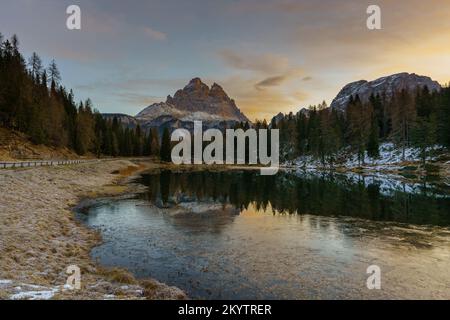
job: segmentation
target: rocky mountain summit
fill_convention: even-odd
[[[141,122],[153,122],[157,124],[162,121],[165,122],[171,118],[181,121],[190,121],[199,120],[205,122],[225,121],[228,122],[245,122],[250,120],[238,109],[233,99],[230,98],[220,85],[214,83],[210,88],[202,82],[200,78],[194,78],[182,89],[177,91],[174,96],[168,96],[166,102],[162,102],[151,105],[140,112],[135,118]]]
[[[422,88],[427,86],[430,91],[439,91],[441,88],[440,84],[429,77],[417,75],[413,73],[398,73],[371,81],[361,80],[347,84],[338,94],[332,102],[330,106],[332,109],[343,110],[347,107],[351,97],[358,95],[363,103],[368,102],[371,95],[385,95],[387,99],[392,98],[393,94],[402,90],[405,89],[410,92],[414,91],[418,88]]]
[[[155,103],[145,108],[134,117],[122,114],[103,114],[104,117],[111,120],[115,117],[123,124],[131,128],[136,127],[138,123],[145,130],[154,127],[158,128],[160,132],[167,127],[172,130],[178,128],[193,129],[193,121],[197,120],[202,122],[204,128],[214,128],[223,129],[233,127],[235,124],[243,122],[250,122],[248,118],[242,113],[236,105],[235,101],[231,99],[221,86],[216,83],[209,87],[199,78],[194,78],[182,89],[178,90],[173,97],[169,95],[165,102]]]

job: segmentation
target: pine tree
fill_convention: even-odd
[[[160,154],[160,140],[158,130],[157,128],[151,128],[151,139],[152,137],[151,144],[151,155],[155,156],[159,156]]]
[[[353,150],[357,153],[358,161],[358,165],[364,164],[366,145],[370,131],[370,119],[371,119],[373,110],[372,110],[370,105],[364,105],[361,101],[358,95],[356,95],[355,98],[352,98],[347,108],[347,112],[348,124],[347,130],[346,137]]]
[[[49,81],[53,82],[56,84],[58,84],[61,80],[61,76],[55,60],[52,60],[48,68]]]
[[[161,160],[165,162],[171,162],[171,143],[169,129],[166,127],[163,132],[162,140],[161,144],[160,155]]]
[[[140,125],[138,124],[135,130],[134,135],[134,155],[137,156],[142,156],[144,151],[143,149],[144,145],[144,143],[142,131]]]
[[[29,65],[31,74],[34,79],[37,79],[40,75],[42,72],[42,68],[43,68],[41,59],[37,54],[36,52],[33,52],[32,56],[30,58],[28,63]]]
[[[395,95],[391,103],[391,110],[393,126],[393,139],[397,146],[401,147],[402,151],[402,159],[405,160],[405,152],[410,143],[410,135],[411,127],[415,119],[416,113],[414,107],[414,100],[410,93],[404,89]]]
[[[437,117],[437,133],[438,143],[450,149],[450,89],[450,84],[441,90],[440,94],[437,100],[438,100],[436,113]]]
[[[379,157],[379,130],[378,128],[379,124],[375,117],[374,116],[374,120],[372,122],[369,138],[367,145],[367,153],[370,158],[375,159]]]
[[[152,151],[153,135],[151,128],[148,132],[146,139],[145,137],[144,150],[144,155],[146,156],[150,156],[152,155]]]
[[[307,121],[306,117],[304,114],[300,113],[297,117],[296,129],[297,133],[297,155],[301,156],[302,155],[306,152],[307,138],[306,134],[307,132],[307,124],[306,126]]]
[[[437,120],[435,114],[431,114],[428,116],[418,116],[415,121],[412,127],[411,132],[411,141],[413,146],[419,149],[422,163],[425,166],[428,155],[428,148],[433,146],[437,140]]]
[[[90,151],[94,151],[95,135],[95,125],[89,99],[85,104],[80,103],[76,125],[76,150],[79,155],[84,155]]]

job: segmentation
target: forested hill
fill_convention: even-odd
[[[427,81],[431,86],[418,84],[414,89],[409,83],[406,87],[395,90],[395,86],[387,86],[386,91],[380,92],[374,91],[368,96],[366,84],[355,86],[356,90],[342,90],[338,97],[345,96],[345,104],[340,102],[339,107],[328,107],[325,102],[317,106],[312,106],[295,114],[277,115],[272,121],[280,130],[281,153],[285,159],[292,159],[308,157],[318,160],[324,165],[331,165],[351,154],[357,154],[358,162],[362,163],[367,156],[372,159],[378,159],[380,155],[380,142],[386,142],[393,143],[395,147],[403,153],[403,160],[406,148],[415,148],[424,162],[429,156],[429,149],[436,146],[450,147],[450,88],[437,86],[432,81]],[[359,96],[362,91],[366,96]]]
[[[61,80],[61,75],[54,60],[45,69],[39,56],[35,53],[27,59],[20,53],[17,35],[6,41],[0,33],[0,126],[12,130],[22,132],[29,136],[33,143],[56,147],[66,147],[82,155],[89,153],[97,155],[130,156],[150,155],[159,153],[159,139],[156,132],[144,133],[139,126],[132,128],[123,127],[117,120],[107,121],[94,109],[90,100],[79,102],[74,102],[74,93],[63,86]]]

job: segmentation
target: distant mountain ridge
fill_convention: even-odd
[[[430,77],[418,75],[414,73],[408,73],[404,72],[382,77],[372,81],[362,80],[352,82],[344,86],[333,100],[329,107],[339,111],[345,111],[350,101],[351,97],[359,96],[360,100],[364,103],[368,102],[371,95],[377,95],[384,96],[388,100],[392,98],[394,93],[405,89],[409,92],[413,92],[419,88],[423,88],[426,86],[431,92],[436,91],[440,91],[442,88],[438,82],[431,79]],[[280,113],[275,116],[271,119],[277,124],[285,115]],[[302,108],[296,113],[308,116],[310,112],[310,110],[306,108]]]
[[[383,77],[372,81],[362,80],[350,83],[343,87],[331,104],[329,108],[343,111],[348,105],[351,97],[359,96],[360,100],[364,103],[368,102],[371,95],[384,95],[389,100],[395,92],[398,92],[404,89],[411,93],[418,88],[428,87],[429,91],[439,91],[441,88],[440,84],[429,77],[405,72]]]
[[[105,119],[109,119],[112,120],[115,118],[124,125],[130,128],[135,128],[139,122],[138,121],[135,117],[128,115],[120,113],[103,113],[102,115]]]
[[[205,128],[217,128],[222,129],[232,127],[237,123],[244,122],[250,122],[248,118],[244,115],[236,105],[235,101],[231,99],[221,86],[215,83],[210,87],[203,83],[200,78],[194,78],[182,89],[178,90],[173,97],[169,95],[165,102],[161,102],[153,104],[145,108],[134,117],[121,114],[103,114],[104,118],[111,119],[116,117],[129,127],[135,127],[138,123],[145,129],[153,127],[163,128],[168,127],[171,129],[181,128],[192,129],[194,120],[202,121]]]
[[[134,117],[123,114],[103,114],[104,118],[111,119],[115,117],[128,127],[133,128],[140,124],[143,129],[157,127],[161,130],[166,127],[173,129],[180,128],[193,129],[193,120],[201,120],[205,128],[216,128],[223,129],[232,127],[237,123],[250,121],[240,110],[236,105],[235,101],[229,97],[222,87],[215,82],[210,88],[199,78],[193,78],[184,88],[177,91],[173,97],[169,95],[165,101],[153,104],[145,108]],[[442,89],[440,84],[429,77],[405,72],[382,77],[372,81],[361,80],[350,83],[344,86],[333,100],[329,108],[344,111],[348,105],[351,97],[358,95],[363,103],[368,102],[371,95],[380,95],[390,99],[394,93],[405,89],[410,92],[414,92],[418,88],[428,87],[429,91],[438,91]],[[283,118],[283,114],[279,113],[272,119],[277,123]],[[308,116],[309,109],[302,108],[299,112]]]

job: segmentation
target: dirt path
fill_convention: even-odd
[[[101,242],[100,236],[77,221],[70,209],[83,197],[118,194],[127,191],[127,186],[118,182],[124,178],[145,168],[143,164],[137,165],[125,159],[116,161],[98,162],[56,167],[42,167],[26,169],[0,171],[0,299],[176,299],[185,298],[185,294],[177,288],[169,287],[154,280],[138,281],[128,272],[117,269],[105,269],[100,267],[91,260],[89,255],[91,248]],[[78,265],[81,270],[81,290],[71,290],[65,285],[68,277],[66,271],[69,265]]]

